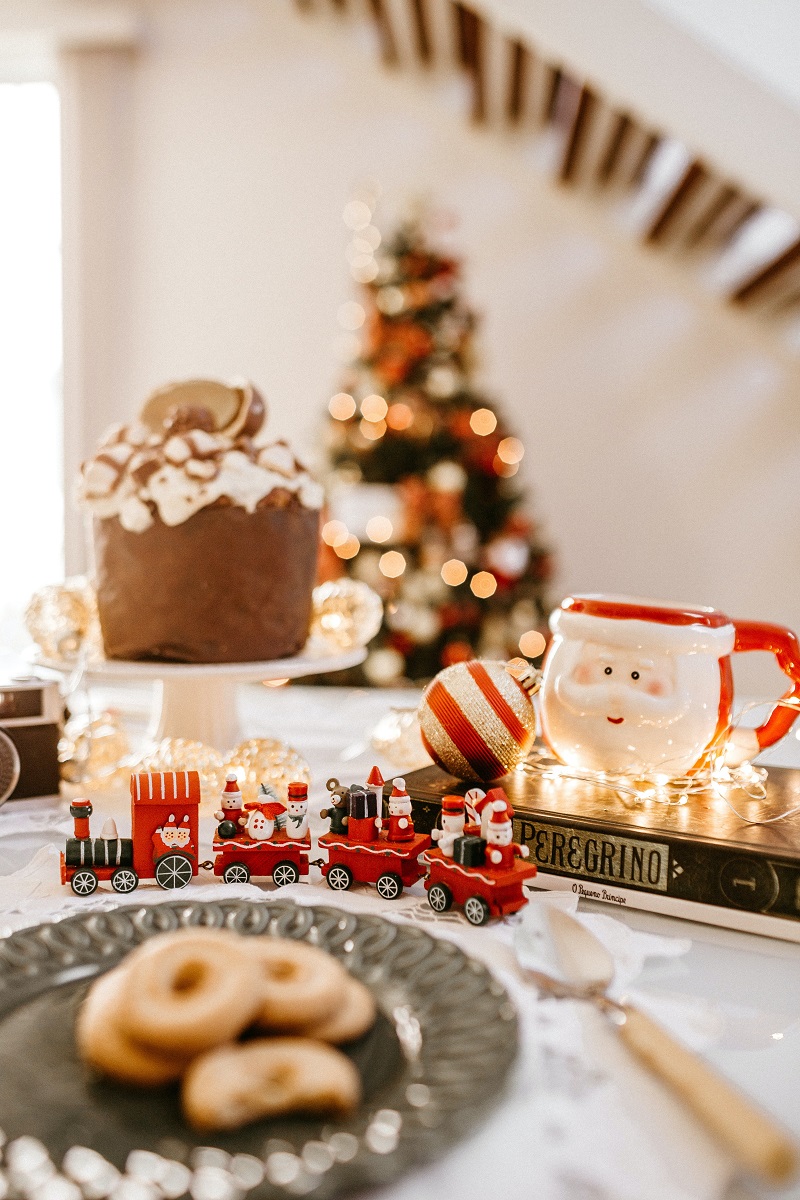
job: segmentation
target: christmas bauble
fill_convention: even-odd
[[[489,782],[500,778],[520,764],[526,757],[535,737],[535,715],[530,697],[501,661],[473,660],[453,664],[439,673],[426,688],[420,703],[419,714],[422,739],[426,749],[438,764],[453,775],[464,780]]]

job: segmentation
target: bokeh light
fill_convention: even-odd
[[[382,420],[377,422],[374,422],[363,419],[359,425],[360,431],[365,438],[370,441],[378,441],[385,434],[387,427],[386,422]]]
[[[347,560],[354,558],[358,553],[360,549],[360,541],[355,535],[350,534],[343,543],[334,547],[336,554],[341,558]]]
[[[403,574],[406,568],[406,559],[399,551],[388,551],[382,555],[379,561],[379,568],[382,574],[389,578],[396,578]]]
[[[349,535],[349,531],[346,525],[341,520],[331,520],[324,524],[321,531],[322,540],[331,547],[336,548],[344,544]]]
[[[391,521],[387,517],[378,515],[369,519],[366,525],[366,532],[371,541],[378,543],[385,543],[392,537],[393,531],[393,526]]]
[[[519,463],[510,464],[503,462],[496,454],[493,461],[493,468],[496,474],[502,477],[509,478],[517,474],[519,467]]]
[[[528,630],[519,638],[519,649],[524,656],[531,658],[535,658],[542,654],[545,648],[546,642],[544,636],[537,630]]]
[[[387,416],[388,410],[388,405],[385,399],[380,395],[373,393],[364,398],[360,406],[363,417],[370,422],[380,422]]]
[[[497,582],[494,576],[489,572],[483,571],[475,574],[472,579],[470,585],[471,590],[476,597],[483,599],[491,597],[497,589]]]
[[[328,406],[331,416],[338,420],[345,421],[352,417],[356,411],[356,402],[352,396],[343,392],[334,395],[331,399]]]
[[[503,463],[510,465],[517,464],[522,460],[525,452],[524,447],[521,441],[514,437],[507,437],[500,442],[497,449],[497,455]]]
[[[474,411],[470,418],[470,426],[475,434],[481,436],[485,436],[492,433],[497,428],[497,418],[493,412],[487,408],[481,408]]]
[[[459,559],[450,559],[441,567],[441,577],[446,584],[453,587],[458,586],[466,580],[468,574],[468,570],[464,562]]]
[[[405,305],[405,299],[403,291],[399,288],[395,286],[387,286],[380,289],[376,298],[376,302],[378,309],[386,315],[391,316],[396,315],[402,311]]]
[[[390,428],[397,431],[402,431],[410,427],[414,420],[414,414],[410,406],[402,402],[391,404],[386,417],[386,421]]]
[[[371,225],[372,212],[368,204],[360,200],[351,200],[345,207],[342,214],[345,225],[350,229],[354,231],[360,231]]]

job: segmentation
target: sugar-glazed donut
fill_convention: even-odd
[[[132,1040],[146,1048],[187,1057],[236,1038],[256,1017],[262,1003],[262,975],[256,957],[246,952],[247,940],[227,932],[201,929],[155,937],[142,945],[126,962],[128,981],[119,1014],[119,1026]]]
[[[82,1060],[104,1075],[122,1082],[144,1087],[160,1086],[177,1080],[186,1068],[186,1059],[167,1055],[137,1045],[118,1025],[118,1015],[124,993],[128,985],[128,974],[125,967],[119,967],[104,975],[93,983],[79,1011],[76,1026],[76,1041]]]
[[[342,1114],[351,1112],[359,1103],[361,1092],[360,1076],[351,1060],[332,1047],[308,1039],[292,1038],[270,1038],[212,1050],[194,1060],[185,1075],[182,1087],[182,1108],[189,1123],[199,1130],[233,1129],[258,1119],[293,1112]]]
[[[261,1001],[256,1024],[265,1029],[290,1032],[303,1030],[309,1025],[327,1018],[344,999],[348,976],[343,966],[328,953],[307,943],[295,940],[261,936],[248,939],[246,945],[261,974]]]

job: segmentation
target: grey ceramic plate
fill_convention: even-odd
[[[189,900],[82,915],[17,933],[0,942],[0,1127],[9,1139],[27,1135],[40,1139],[57,1165],[72,1145],[90,1146],[116,1167],[157,1182],[159,1174],[172,1182],[152,1194],[176,1197],[188,1188],[196,1200],[233,1200],[248,1190],[253,1200],[290,1195],[338,1196],[392,1180],[412,1166],[433,1158],[466,1134],[498,1099],[517,1048],[517,1019],[507,995],[486,969],[449,942],[433,938],[418,928],[393,924],[377,916],[353,915],[331,907],[237,901],[206,904]],[[195,925],[225,926],[246,935],[266,934],[309,940],[332,952],[375,992],[381,1015],[373,1030],[348,1050],[363,1078],[364,1102],[354,1118],[336,1123],[300,1118],[260,1123],[213,1139],[214,1152],[182,1122],[176,1090],[138,1092],[97,1080],[77,1061],[73,1038],[75,1012],[92,978],[114,965],[135,945],[158,932]],[[21,1142],[29,1160],[31,1191],[36,1191],[35,1148]],[[162,1160],[187,1164],[195,1173],[168,1167]],[[102,1188],[84,1186],[84,1195],[97,1195]],[[132,1150],[151,1152],[128,1159]],[[26,1192],[24,1172],[17,1185]]]

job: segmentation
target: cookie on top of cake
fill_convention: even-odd
[[[78,496],[91,514],[98,607],[106,655],[117,659],[204,662],[262,661],[294,655],[307,638],[317,558],[322,490],[285,440],[268,437],[265,402],[252,384],[195,380],[158,390],[146,403],[137,421],[108,431],[94,456],[82,467]]]

